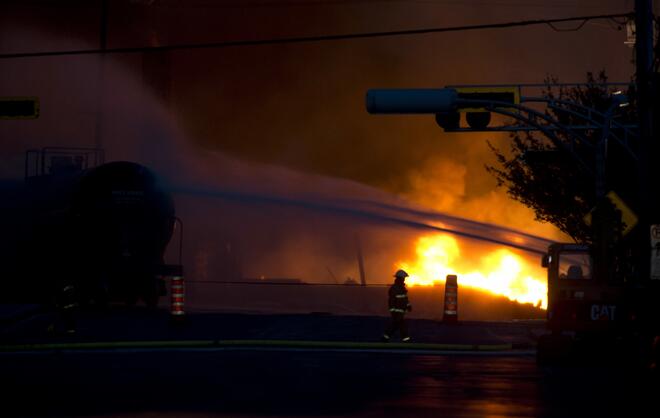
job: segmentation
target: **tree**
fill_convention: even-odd
[[[488,143],[499,163],[485,168],[496,178],[499,186],[506,187],[508,195],[534,210],[536,219],[542,222],[549,222],[573,238],[576,242],[587,243],[592,241],[592,231],[583,218],[594,208],[597,202],[595,173],[598,167],[595,150],[603,134],[602,129],[583,130],[584,141],[572,143],[572,139],[566,132],[556,131],[557,142],[537,132],[511,133],[511,144],[507,153]],[[574,102],[604,113],[613,108],[617,121],[624,123],[635,121],[635,91],[631,86],[626,93],[631,104],[623,109],[612,105],[612,87],[606,85],[608,78],[602,70],[598,75],[587,73],[585,85],[571,88],[555,87],[557,78],[549,78],[545,80],[546,87],[544,93],[550,98]],[[617,141],[609,141],[606,163],[606,190],[613,190],[631,204],[637,202],[635,163],[627,151]],[[566,126],[585,125],[586,120],[569,112],[549,109],[545,113]]]

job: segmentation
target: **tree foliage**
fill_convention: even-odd
[[[602,129],[580,130],[581,140],[562,131],[556,131],[554,139],[537,132],[515,132],[511,134],[511,144],[508,150],[502,150],[488,143],[496,158],[498,164],[485,167],[496,179],[499,186],[507,187],[508,195],[534,210],[537,221],[551,223],[578,242],[592,242],[591,230],[584,221],[584,216],[592,210],[597,202],[596,189],[596,165],[595,148],[603,136]],[[630,123],[635,120],[635,92],[631,87],[626,92],[630,105],[624,108],[612,105],[613,89],[605,83],[609,80],[602,70],[599,74],[587,73],[585,85],[567,88],[554,86],[558,80],[551,78],[545,80],[546,87],[543,93],[550,98],[577,103],[600,112],[591,116],[598,122],[602,122],[601,114],[613,108],[617,122]],[[607,190],[614,190],[629,202],[635,200],[636,173],[633,160],[624,147],[616,141],[608,140],[606,171],[607,177]],[[581,117],[561,109],[550,109],[545,112],[565,126],[585,125],[586,121]]]

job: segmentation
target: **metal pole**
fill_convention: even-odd
[[[593,237],[595,246],[593,255],[595,263],[594,269],[598,280],[606,283],[610,282],[613,276],[612,251],[616,238],[614,234],[610,233],[620,221],[614,215],[612,204],[605,197],[607,190],[606,168],[607,162],[607,151],[609,132],[609,127],[616,104],[614,101],[607,111],[603,126],[601,137],[596,148],[596,206],[592,218],[592,223]]]
[[[357,253],[358,265],[359,269],[361,286],[366,286],[366,276],[364,267],[364,263],[362,249],[361,242],[358,235],[356,233],[355,238],[355,240]]]
[[[107,48],[107,35],[108,13],[108,0],[100,0],[100,7],[99,46],[102,52],[99,56],[97,79],[97,107],[96,112],[95,137],[95,148],[99,149],[103,149],[103,135],[102,131],[103,127],[104,97],[105,85],[105,54],[103,53]]]
[[[101,6],[100,4],[101,9],[100,28],[100,39],[99,45],[101,50],[104,51],[107,49],[107,24],[108,4],[107,0],[101,0]]]
[[[640,259],[638,264],[640,275],[639,279],[646,283],[650,276],[648,261],[650,256],[648,232],[652,223],[651,214],[655,213],[657,208],[650,207],[656,200],[651,194],[651,184],[649,180],[649,161],[656,155],[649,155],[658,149],[653,143],[653,88],[652,84],[653,42],[653,23],[652,0],[635,0],[636,50],[636,83],[638,98],[639,126],[639,146],[638,150],[639,160],[638,176],[639,182],[640,240]]]
[[[615,107],[614,103],[606,112],[606,116],[600,140],[597,145],[596,152],[596,189],[597,205],[605,197],[607,190],[607,183],[606,179],[607,173],[607,156],[608,140],[612,115]]]

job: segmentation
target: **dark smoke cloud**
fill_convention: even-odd
[[[585,70],[607,68],[614,79],[627,79],[630,67],[622,33],[589,24],[580,34],[559,34],[543,28],[493,32],[475,32],[423,37],[205,51],[179,51],[160,57],[133,55],[107,57],[102,77],[99,57],[36,58],[1,62],[0,95],[35,95],[41,98],[42,116],[36,121],[1,121],[0,177],[22,177],[24,150],[48,145],[95,146],[98,125],[108,160],[129,159],[154,167],[172,185],[189,192],[177,195],[178,210],[185,223],[185,264],[191,278],[215,280],[251,277],[282,277],[330,283],[350,276],[357,279],[356,235],[362,244],[369,282],[388,283],[397,260],[414,258],[413,243],[424,229],[439,225],[460,228],[468,233],[494,235],[540,249],[544,240],[442,214],[407,203],[410,199],[452,214],[523,228],[502,216],[511,209],[484,213],[483,206],[507,205],[504,195],[492,192],[493,183],[482,170],[489,157],[483,135],[445,135],[427,117],[369,117],[364,109],[364,92],[372,87],[424,87],[463,83],[538,82],[549,72],[567,80],[580,80]],[[202,7],[202,2],[157,1],[152,3],[111,2],[108,45],[114,47],[390,29],[513,20],[531,17],[611,12],[621,3],[601,2],[572,7],[520,8],[489,6],[486,1],[465,5],[400,4],[392,2],[294,8]],[[12,2],[0,7],[0,46],[1,52],[88,47],[97,43],[98,9],[72,2],[66,7],[43,7],[42,2]],[[530,223],[523,226],[536,236],[538,226]],[[466,244],[466,248],[482,251],[484,244]],[[497,144],[505,144],[506,138],[493,138]]]
[[[607,22],[590,22],[579,32],[556,32],[546,26],[490,31],[463,32],[414,37],[200,51],[182,51],[169,54],[169,105],[180,115],[184,127],[197,144],[254,161],[283,165],[303,171],[351,179],[399,194],[442,211],[487,222],[504,224],[555,239],[566,239],[553,228],[534,223],[532,212],[508,199],[483,170],[484,163],[495,163],[485,140],[505,149],[507,136],[489,135],[443,134],[430,117],[376,117],[365,114],[364,92],[373,87],[427,87],[472,83],[540,82],[550,73],[565,81],[582,81],[585,72],[606,68],[613,80],[629,80],[631,50],[624,45],[625,32],[612,30]],[[117,36],[117,46],[149,41],[144,35],[149,32],[163,44],[228,39],[250,39],[420,27],[448,26],[549,17],[607,13],[630,10],[631,2],[562,2],[547,1],[517,2],[466,1],[462,2],[367,2],[273,7],[272,2],[244,3],[245,7],[210,7],[208,2],[185,7],[179,2],[165,2],[142,9],[151,31],[145,31],[136,21],[129,25],[131,36]],[[178,23],[187,19],[196,23],[183,28]],[[451,196],[453,201],[438,202],[437,196]],[[483,207],[496,207],[497,211],[484,212]],[[444,187],[449,178],[452,187]]]
[[[165,80],[153,86],[180,117],[188,134],[197,144],[252,160],[284,165],[305,171],[348,178],[398,192],[414,192],[408,173],[452,159],[466,165],[467,171],[467,194],[478,196],[494,186],[483,172],[482,165],[489,155],[482,136],[444,135],[430,118],[396,117],[383,118],[366,115],[363,103],[364,92],[371,87],[424,87],[471,83],[540,82],[549,73],[564,81],[581,80],[586,71],[606,68],[613,79],[627,80],[631,73],[630,50],[623,45],[625,33],[611,30],[605,21],[587,24],[580,32],[555,32],[544,26],[491,31],[464,32],[422,36],[325,43],[173,52],[161,61],[141,56],[120,57],[149,84],[159,77]],[[108,47],[206,42],[230,39],[249,39],[468,24],[536,18],[629,11],[633,2],[609,1],[562,2],[550,1],[486,1],[476,0],[440,2],[306,2],[230,1],[111,1],[108,19]],[[85,2],[49,2],[10,2],[4,17],[58,35],[32,44],[4,29],[3,44],[7,50],[70,48],[75,37],[95,45],[99,35],[92,30],[99,20],[99,10]],[[433,176],[432,168],[423,172]],[[499,144],[507,138],[495,138]]]

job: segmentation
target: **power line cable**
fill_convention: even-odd
[[[151,2],[149,6],[164,8],[244,8],[267,7],[298,6],[325,6],[366,4],[369,5],[375,3],[388,3],[398,5],[420,4],[444,6],[444,5],[473,6],[500,6],[523,7],[555,8],[560,7],[570,7],[575,8],[576,5],[574,1],[568,1],[564,2],[554,1],[551,4],[546,1],[536,2],[527,1],[473,0],[289,0],[271,1],[263,0],[247,1],[243,0],[235,2],[220,2],[216,1],[202,2],[192,2],[188,1],[174,2]],[[585,6],[596,6],[601,4],[603,0],[596,0]]]
[[[561,28],[557,27],[552,23],[548,23],[548,26],[552,28],[554,31],[559,32],[572,32],[579,31],[588,21],[588,19],[585,19],[575,27],[573,28]]]
[[[619,13],[615,14],[584,16],[555,19],[541,19],[489,24],[444,27],[394,31],[354,33],[345,34],[279,38],[248,40],[239,40],[208,43],[199,43],[142,47],[131,47],[100,49],[88,49],[57,51],[49,51],[0,54],[0,59],[9,59],[39,57],[74,56],[78,55],[143,53],[164,52],[179,50],[206,49],[216,49],[234,47],[261,46],[272,45],[322,42],[346,40],[403,36],[491,29],[500,29],[525,26],[540,25],[547,25],[556,30],[555,23],[576,22],[581,22],[578,28],[572,30],[579,30],[587,21],[601,19],[632,18],[634,13]]]

